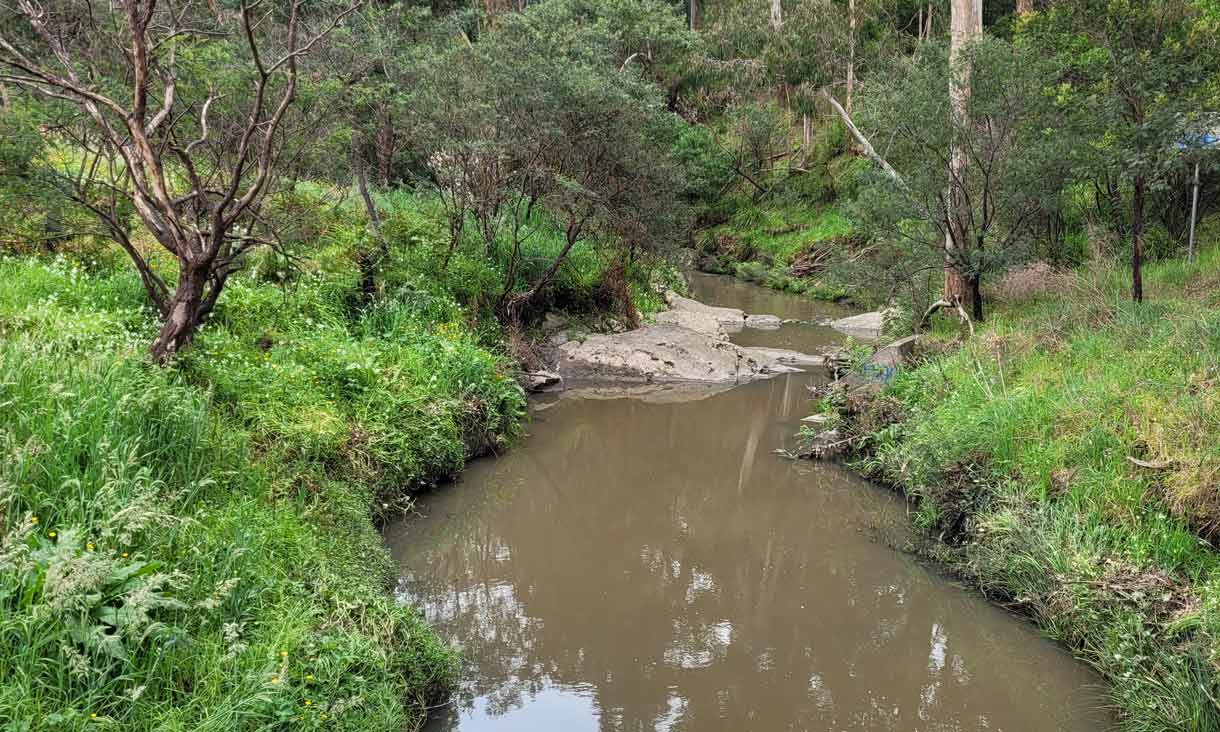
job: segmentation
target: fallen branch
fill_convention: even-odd
[[[870,142],[856,126],[848,113],[827,88],[822,88],[819,93],[834,109],[838,113],[847,129],[868,158],[876,164],[902,189],[909,192],[909,188],[900,174],[882,157],[876,151]]]

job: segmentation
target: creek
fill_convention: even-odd
[[[808,388],[822,374],[794,374],[680,400],[609,398],[538,401],[529,437],[503,456],[475,461],[457,483],[420,498],[417,515],[387,527],[386,539],[401,570],[398,592],[463,651],[464,680],[452,704],[435,712],[428,732],[543,732],[624,731],[745,732],[877,730],[929,731],[1098,732],[1110,726],[1101,679],[1022,620],[994,606],[901,551],[910,530],[905,500],[832,463],[792,462],[771,454],[776,447],[792,447],[802,418],[810,412]],[[694,296],[704,302],[810,322],[845,314],[844,310],[720,277],[696,276]],[[737,334],[734,342],[812,351],[843,339],[828,328],[805,323]]]

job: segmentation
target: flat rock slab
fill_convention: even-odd
[[[884,324],[885,316],[882,311],[874,311],[832,321],[829,325],[834,329],[849,336],[871,340],[875,340],[880,338]]]
[[[801,370],[794,365],[804,355],[775,349],[745,348],[679,325],[663,324],[648,326],[621,334],[593,335],[583,341],[572,341],[561,345],[556,370],[565,381],[602,382],[611,381],[657,383],[670,382],[739,383]]]
[[[675,294],[671,294],[667,300],[671,311],[682,311],[700,313],[713,317],[725,326],[741,326],[746,318],[746,314],[740,309],[707,305],[698,301]]]
[[[715,314],[693,310],[669,310],[654,315],[654,320],[657,325],[674,325],[686,328],[715,338],[719,340],[727,340],[726,324]],[[738,322],[735,327],[741,328]]]

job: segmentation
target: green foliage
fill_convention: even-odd
[[[941,555],[966,571],[989,595],[1015,602],[1109,678],[1126,730],[1211,730],[1220,726],[1220,713],[1214,704],[1220,682],[1214,661],[1220,648],[1220,609],[1213,600],[1220,583],[1220,562],[1210,544],[1220,526],[1213,477],[1220,463],[1220,424],[1216,420],[1215,391],[1207,386],[1220,365],[1220,324],[1215,315],[1220,258],[1212,247],[1195,266],[1177,262],[1149,267],[1148,279],[1158,307],[1128,305],[1123,299],[1128,283],[1108,269],[1082,273],[1071,283],[1001,304],[989,327],[967,343],[899,376],[882,399],[897,399],[906,420],[876,433],[866,467],[918,500],[917,522],[958,547]]]
[[[0,402],[6,405],[0,443],[0,720],[27,723],[22,729],[305,729],[401,730],[419,723],[424,706],[439,702],[455,678],[455,660],[412,609],[395,604],[382,587],[390,565],[369,516],[403,503],[409,489],[452,475],[470,454],[514,437],[523,414],[523,398],[501,358],[480,347],[455,296],[404,261],[389,269],[384,295],[366,308],[350,309],[357,277],[348,263],[351,227],[322,227],[322,255],[291,278],[267,275],[277,264],[268,256],[231,282],[229,294],[177,371],[149,366],[142,348],[156,326],[135,274],[119,269],[86,270],[65,260],[0,259]]]

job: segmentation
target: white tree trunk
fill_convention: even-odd
[[[964,210],[968,203],[965,186],[969,163],[967,152],[956,144],[951,152],[945,246],[945,269],[944,300],[957,306],[970,302],[970,288],[961,266],[967,256],[968,213]],[[982,31],[982,0],[952,0],[950,62],[951,66],[949,91],[954,130],[961,130],[969,118],[971,68],[961,61],[963,51]]]
[[[783,24],[783,14],[781,0],[771,0],[770,5],[770,19],[772,30],[778,32],[781,28]]]
[[[845,106],[848,113],[852,112],[855,84],[855,60],[856,38],[856,25],[857,25],[855,0],[849,0],[849,49],[847,70]]]

